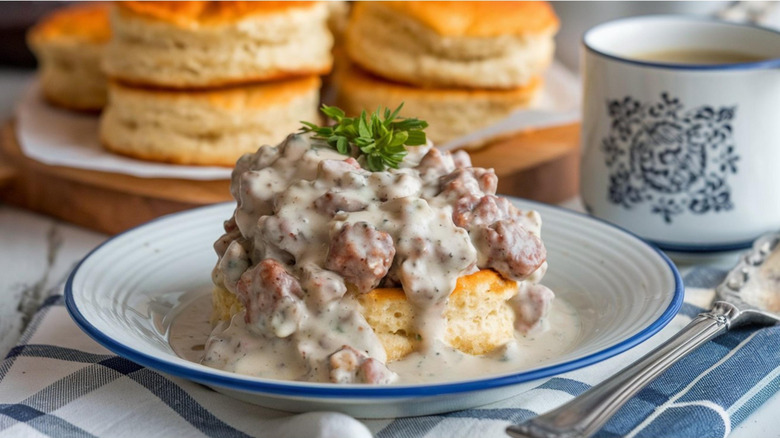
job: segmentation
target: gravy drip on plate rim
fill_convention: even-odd
[[[293,380],[326,381],[342,383],[391,383],[399,377],[386,367],[387,357],[383,346],[361,313],[355,296],[380,287],[401,287],[414,311],[415,328],[421,342],[417,356],[461,355],[443,342],[446,322],[442,314],[459,277],[489,268],[516,282],[520,291],[530,299],[516,304],[517,326],[524,331],[538,329],[554,295],[538,283],[546,269],[546,253],[539,237],[541,221],[537,212],[522,212],[495,193],[497,179],[492,169],[472,168],[467,154],[441,152],[428,146],[413,148],[401,168],[378,172],[365,171],[357,161],[315,143],[308,134],[294,134],[277,147],[264,146],[256,153],[242,156],[233,172],[231,192],[238,203],[233,217],[225,223],[225,234],[214,244],[219,260],[213,272],[214,284],[235,295],[247,311],[236,313],[231,322],[218,325],[207,341],[202,364],[243,374]],[[511,348],[507,346],[499,356],[506,357]]]

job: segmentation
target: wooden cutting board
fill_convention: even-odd
[[[0,167],[6,170],[1,171],[0,180],[0,200],[74,223],[95,230],[111,234],[117,233],[157,217],[167,214],[232,199],[229,193],[229,180],[203,181],[155,178],[140,178],[127,175],[47,165],[24,156],[16,140],[14,124],[10,122],[3,126],[0,142]]]
[[[166,214],[224,201],[231,201],[228,180],[204,181],[157,178],[140,178],[127,175],[47,165],[25,157],[16,139],[13,121],[3,126],[0,136],[0,201],[26,208],[111,235]],[[499,177],[498,192],[549,203],[560,202],[577,195],[579,175],[579,124],[574,124],[522,133],[497,141],[483,149],[471,153],[473,165],[480,167],[493,167]]]
[[[497,193],[554,204],[571,199],[579,194],[580,127],[578,123],[522,132],[492,143],[486,147],[470,153],[473,165],[477,167],[494,168],[499,180]]]

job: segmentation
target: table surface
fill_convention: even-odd
[[[93,248],[105,240],[108,236],[10,206],[0,204],[0,263],[2,267],[0,281],[0,357],[4,357],[10,348],[14,346],[25,326],[42,301],[51,294],[62,293],[62,286],[77,262]],[[777,394],[732,432],[729,436],[733,438],[780,437],[780,394]],[[29,73],[0,69],[0,115],[4,120],[12,115],[14,102],[29,79]]]

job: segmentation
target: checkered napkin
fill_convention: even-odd
[[[68,316],[61,295],[50,298],[35,317],[25,334],[0,366],[0,436],[16,437],[39,436],[67,436],[156,437],[160,436],[265,437],[337,437],[341,438],[386,437],[504,437],[507,424],[520,422],[562,404],[627,365],[684,326],[703,309],[692,303],[704,304],[712,295],[712,288],[722,280],[726,271],[698,267],[685,276],[686,301],[679,315],[662,332],[636,348],[596,365],[547,379],[533,389],[508,400],[475,409],[423,417],[359,421],[339,413],[288,414],[243,403],[214,392],[203,386],[153,371],[111,354],[82,333]],[[630,401],[597,435],[602,436],[655,437],[659,436],[696,437],[724,436],[780,388],[780,326],[768,328],[734,330],[707,344],[674,366]]]

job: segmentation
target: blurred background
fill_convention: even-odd
[[[639,2],[631,1],[563,1],[551,3],[561,20],[561,27],[556,37],[556,58],[573,71],[577,72],[579,68],[579,53],[581,36],[589,28],[599,23],[622,17],[638,15],[675,13],[708,16],[718,16],[739,21],[755,21],[770,27],[780,28],[780,8],[776,7],[776,2],[766,1],[742,2],[708,1],[660,1],[656,2],[644,1]],[[0,81],[0,115],[9,115],[18,90],[27,74],[35,68],[35,59],[25,44],[25,34],[28,28],[49,12],[72,2],[0,2],[0,38],[3,42],[0,46],[0,73],[4,81]]]
[[[338,69],[334,69],[319,89],[322,98],[355,113],[360,111],[349,106],[375,107],[374,100],[400,99],[404,95],[407,110],[429,121],[428,136],[444,149],[466,147],[472,149],[472,160],[476,166],[496,168],[502,184],[499,189],[503,193],[554,203],[574,195],[577,190],[579,129],[581,84],[579,78],[582,35],[590,28],[600,23],[624,17],[652,14],[683,14],[754,23],[780,29],[780,3],[763,1],[743,2],[680,1],[644,2],[563,1],[550,3],[561,23],[555,36],[555,62],[545,71],[537,72],[543,85],[514,84],[512,90],[481,94],[477,101],[480,111],[453,111],[463,119],[448,120],[458,93],[491,86],[470,84],[428,84],[422,88],[413,81],[400,79],[375,67],[369,75],[349,66],[344,33],[349,8],[341,2],[329,3],[329,29],[336,37],[335,64],[346,66],[339,82]],[[103,160],[118,158],[105,150],[105,137],[98,138],[98,111],[89,116],[75,112],[88,96],[103,96],[99,109],[105,104],[105,76],[100,72],[98,50],[105,44],[65,45],[65,49],[44,66],[52,74],[34,81],[37,62],[27,46],[26,37],[31,26],[55,10],[75,2],[0,2],[0,118],[8,125],[13,115],[17,129],[27,133],[26,156],[48,164],[91,169]],[[72,111],[36,104],[37,99],[20,100],[26,90],[34,90],[39,83],[48,83],[48,93],[63,94],[56,99],[49,97],[49,102]],[[72,32],[89,29],[70,15],[60,15],[66,17],[58,26]],[[316,104],[308,108],[314,114],[293,118],[295,125],[284,133],[298,128],[297,120],[316,118]],[[132,174],[125,161],[108,171]],[[545,49],[543,65],[547,67],[552,53]],[[86,19],[96,24],[103,15],[88,15]],[[171,85],[146,78],[153,87]],[[448,99],[444,104],[437,93],[443,90]],[[26,108],[31,116],[23,120],[21,108]],[[362,91],[353,84],[370,84]],[[135,163],[148,172],[147,163]],[[108,111],[103,111],[100,121],[105,121]],[[172,174],[166,173],[157,177],[174,178]],[[128,80],[115,73],[114,80]],[[60,103],[71,99],[70,108]],[[278,140],[256,139],[275,144]],[[241,115],[264,109],[258,107]],[[545,37],[549,47],[551,33]],[[325,42],[322,38],[312,36],[318,42]],[[550,11],[546,5],[537,10]],[[224,165],[215,162],[197,164]],[[146,96],[154,102],[155,94]],[[119,135],[123,140],[133,136]],[[314,35],[309,28],[305,35]],[[251,129],[245,123],[241,129]],[[34,135],[38,142],[29,139]]]
[[[605,1],[565,1],[561,2],[551,2],[561,21],[561,27],[556,38],[556,57],[574,71],[578,71],[580,60],[580,39],[586,30],[597,24],[619,18],[639,15],[658,14],[680,14],[716,17],[733,21],[750,22],[780,29],[780,9],[777,2],[766,1],[744,2],[688,1],[639,1],[633,2],[617,1],[613,2]]]
[[[780,8],[776,7],[776,2],[766,1],[740,2],[716,1],[559,1],[551,3],[561,20],[561,28],[556,36],[557,48],[557,58],[572,70],[577,70],[579,63],[579,41],[584,31],[596,24],[618,18],[638,15],[671,13],[718,16],[740,21],[753,20],[767,26],[780,28]],[[0,65],[6,68],[35,68],[35,59],[27,48],[24,39],[26,30],[48,12],[72,2],[21,2],[0,2],[0,37],[4,43],[0,47]]]
[[[714,1],[624,1],[559,1],[552,4],[561,21],[561,27],[556,37],[556,58],[574,72],[578,72],[580,59],[580,39],[585,31],[596,24],[618,18],[638,15],[675,13],[708,16],[716,16],[737,21],[753,21],[766,26],[780,28],[780,10],[776,2],[766,1],[740,2]],[[72,2],[0,2],[0,38],[3,42],[0,46],[0,74],[4,80],[0,82],[0,115],[9,115],[18,90],[28,72],[35,68],[35,59],[25,44],[25,34],[28,28],[49,12]]]

